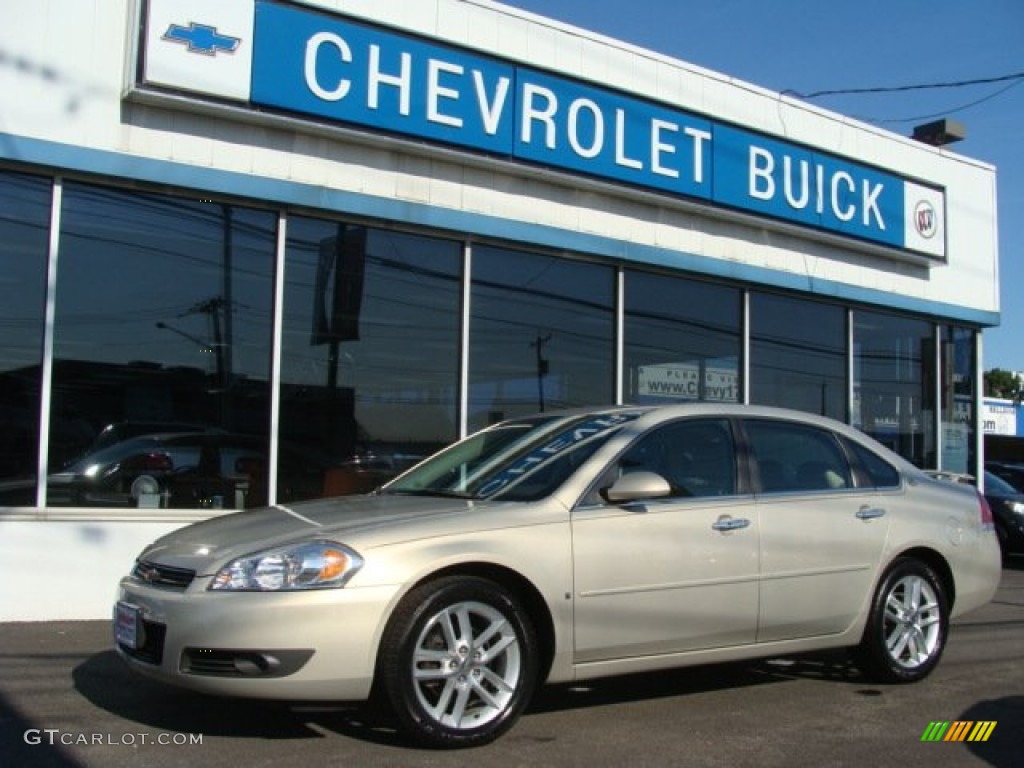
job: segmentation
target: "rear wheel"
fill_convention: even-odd
[[[865,673],[881,682],[914,682],[927,676],[937,664],[943,652],[948,632],[949,610],[945,588],[933,569],[916,559],[905,558],[896,561],[883,578],[874,597],[868,622],[856,655],[858,664]]]
[[[383,639],[378,667],[378,682],[403,732],[417,741],[430,746],[457,747],[476,746],[494,740],[513,725],[530,699],[538,676],[537,643],[534,628],[515,596],[495,583],[480,578],[455,576],[428,583],[410,592],[395,611]]]

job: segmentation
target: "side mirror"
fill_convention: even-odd
[[[622,476],[610,487],[602,491],[603,498],[611,503],[626,503],[646,499],[662,498],[670,496],[672,492],[669,483],[661,476],[655,473],[646,471],[639,471],[630,473]]]

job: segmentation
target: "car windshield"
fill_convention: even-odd
[[[135,454],[158,450],[162,444],[152,436],[142,436],[121,441],[107,446],[81,457],[66,467],[66,471],[75,472],[81,472],[94,465],[103,465],[118,461]]]
[[[390,494],[449,496],[465,498],[529,501],[545,497],[555,490],[604,443],[627,423],[641,415],[642,411],[529,418],[504,423],[475,434],[441,452],[384,486],[380,492]]]

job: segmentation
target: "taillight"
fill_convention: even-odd
[[[124,467],[133,471],[165,472],[169,472],[174,469],[173,462],[170,456],[165,453],[155,452],[143,453],[131,457],[123,462]]]
[[[994,530],[994,518],[989,504],[983,494],[977,492],[980,508],[981,525],[984,530]]]

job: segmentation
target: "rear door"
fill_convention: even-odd
[[[885,496],[858,483],[843,443],[832,431],[811,425],[775,419],[746,419],[743,423],[761,489],[757,491],[758,515],[761,524],[760,547],[761,584],[757,640],[763,642],[840,633],[851,625],[870,596],[886,540],[889,522]]]

